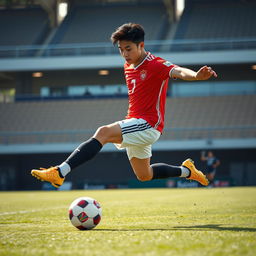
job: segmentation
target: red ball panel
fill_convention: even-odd
[[[85,200],[82,200],[78,202],[80,203],[76,204],[82,208],[85,208],[89,203]]]
[[[94,217],[93,220],[93,221],[95,225],[99,224],[100,220],[101,220],[101,216],[99,215],[98,215]]]
[[[69,209],[69,219],[71,220],[74,215],[73,214],[72,209]]]

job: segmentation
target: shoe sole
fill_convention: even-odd
[[[56,183],[52,183],[50,184],[56,188],[58,188],[62,185],[54,184]]]

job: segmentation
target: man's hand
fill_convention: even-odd
[[[207,80],[211,77],[213,77],[211,76],[217,77],[217,75],[215,71],[213,70],[211,69],[213,68],[206,66],[201,67],[197,72],[196,75],[196,80]]]

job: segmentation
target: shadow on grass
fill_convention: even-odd
[[[234,231],[238,232],[242,231],[251,232],[256,232],[256,228],[238,227],[231,226],[233,227],[222,226],[221,224],[209,224],[207,225],[202,225],[184,226],[180,226],[174,227],[174,229],[183,230],[198,230],[196,231],[204,230],[208,230],[225,231]]]
[[[95,229],[94,231],[118,231],[229,231],[242,232],[240,231],[247,232],[256,232],[256,228],[238,227],[231,227],[223,226],[220,224],[210,224],[206,225],[202,225],[184,226],[176,226],[169,228],[148,228],[122,229],[123,228],[117,229]]]

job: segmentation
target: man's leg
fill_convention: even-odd
[[[183,162],[181,166],[176,166],[170,165],[163,163],[158,163],[150,165],[150,158],[143,159],[139,159],[139,158],[134,157],[130,159],[130,162],[135,174],[139,180],[144,181],[148,181],[154,179],[161,179],[173,177],[184,177],[188,179],[195,180],[202,184],[202,185],[206,186],[208,185],[208,181],[203,173],[195,168],[195,167],[192,160],[188,159]]]
[[[71,154],[62,164],[58,166],[45,169],[41,169],[39,170],[35,169],[31,171],[31,174],[37,178],[43,181],[47,181],[51,183],[54,187],[58,187],[62,185],[64,181],[65,177],[71,170],[84,163],[88,161],[98,154],[101,149],[105,144],[110,142],[115,143],[122,143],[122,132],[119,123],[114,123],[112,124],[103,126],[98,128],[94,135],[88,140],[79,145],[77,149],[74,150]]]
[[[66,176],[69,171],[86,162],[94,157],[101,149],[105,144],[110,142],[115,143],[121,143],[122,141],[122,134],[121,129],[118,123],[115,123],[98,128],[93,137],[79,145],[79,146],[64,162],[64,166],[66,163],[69,167],[68,171],[60,166],[60,170],[63,176]]]
[[[150,165],[150,158],[142,159],[138,159],[140,158],[133,157],[130,161],[132,167],[135,174],[140,181],[148,181],[154,179],[162,179],[172,177],[187,177],[190,175],[190,171],[186,167],[180,166],[176,166],[168,165],[163,163],[159,163]]]
[[[143,181],[148,181],[152,179],[153,175],[153,171],[150,165],[150,158],[142,159],[138,159],[140,158],[132,157],[134,158],[130,159],[130,163],[135,174],[138,180]]]

